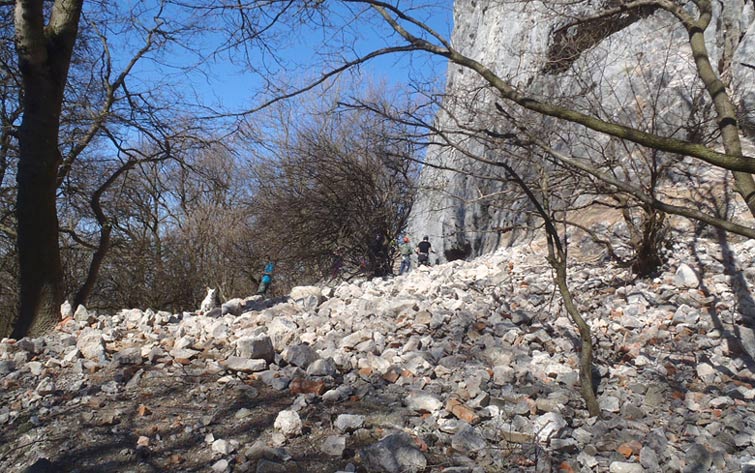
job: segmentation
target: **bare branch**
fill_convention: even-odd
[[[702,222],[749,238],[755,238],[755,229],[705,214],[695,209],[673,205],[660,201],[643,190],[628,183],[614,178],[585,163],[585,161],[569,157],[555,150],[540,140],[532,138],[538,145],[559,161],[589,174],[627,193],[647,205],[667,213],[678,215]]]
[[[450,47],[438,46],[412,34],[398,23],[383,6],[372,0],[352,0],[371,4],[391,27],[410,44],[409,50],[422,50],[448,58],[452,62],[477,72],[486,82],[497,90],[504,99],[515,103],[529,110],[582,125],[590,129],[612,136],[634,142],[641,145],[676,154],[695,157],[714,165],[728,170],[755,173],[755,159],[746,156],[723,153],[711,149],[705,146],[673,138],[660,136],[620,124],[607,121],[572,109],[541,101],[525,94],[500,77],[486,66]]]

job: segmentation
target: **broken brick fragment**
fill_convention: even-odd
[[[314,381],[302,378],[296,378],[290,382],[289,389],[292,394],[314,394],[321,395],[325,393],[326,389],[325,383],[322,381]]]
[[[460,399],[454,398],[450,398],[446,404],[446,410],[452,413],[455,417],[468,423],[472,425],[479,423],[480,417],[471,409],[465,405],[461,403]]]

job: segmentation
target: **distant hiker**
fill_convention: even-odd
[[[410,238],[406,235],[403,239],[403,243],[399,247],[399,252],[402,258],[400,268],[399,275],[403,274],[404,272],[408,272],[411,268],[411,257],[414,251],[414,249],[410,243]]]
[[[272,280],[272,274],[274,270],[275,264],[272,262],[268,262],[265,267],[263,273],[258,289],[257,294],[260,295],[265,295]]]
[[[424,236],[423,240],[417,245],[416,250],[418,257],[418,266],[426,265],[430,266],[429,253],[435,253],[432,247],[428,236]]]

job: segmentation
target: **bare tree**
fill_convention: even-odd
[[[753,160],[742,153],[736,114],[727,89],[725,75],[712,66],[702,37],[713,16],[710,1],[695,0],[696,9],[683,8],[682,2],[637,0],[614,3],[579,15],[565,16],[564,27],[554,32],[543,73],[569,69],[586,50],[627,21],[642,21],[655,11],[664,11],[689,35],[689,51],[718,128],[714,138],[723,145],[724,153],[715,149],[712,142],[701,142],[699,133],[682,138],[659,129],[645,129],[632,123],[614,123],[599,109],[584,108],[579,102],[546,95],[538,96],[500,76],[478,59],[466,56],[415,16],[418,10],[402,10],[395,4],[370,0],[350,0],[338,3],[345,8],[340,14],[321,2],[252,2],[244,5],[208,4],[201,2],[166,2],[186,16],[175,15],[175,27],[183,34],[198,33],[191,19],[199,11],[208,30],[228,32],[227,41],[207,52],[192,48],[199,58],[241,51],[248,67],[264,75],[269,95],[249,108],[249,112],[309,90],[348,69],[385,54],[423,52],[449,59],[454,64],[474,72],[495,95],[505,113],[513,114],[520,125],[527,125],[525,111],[578,125],[614,140],[623,147],[629,142],[650,150],[643,155],[652,161],[656,152],[687,156],[733,172],[738,190],[754,214]],[[45,313],[39,323],[40,329],[53,322],[63,291],[57,232],[46,231],[54,222],[57,229],[56,190],[65,187],[80,155],[101,136],[119,105],[126,110],[139,101],[145,116],[160,113],[147,97],[131,92],[125,81],[130,65],[115,75],[108,54],[107,34],[92,22],[92,32],[81,45],[83,52],[101,41],[101,63],[106,81],[91,95],[92,115],[82,123],[75,114],[60,116],[66,100],[66,80],[71,65],[76,65],[74,41],[78,33],[83,2],[60,0],[46,4],[41,1],[17,1],[16,41],[23,88],[23,120],[18,135],[18,236],[21,291],[21,316],[14,332],[17,337],[32,329],[39,314]],[[334,41],[318,51],[318,57],[328,69],[293,90],[284,80],[282,59],[268,39],[286,40],[287,27],[304,25],[308,28],[340,28],[339,33],[355,32],[337,21],[380,21],[394,32],[400,43],[372,51],[362,52],[352,40]],[[553,145],[553,141],[536,136],[530,138],[555,161],[640,201],[647,212],[677,213],[750,237],[755,233],[750,227],[679,205],[623,181]],[[133,56],[137,61],[156,44],[170,37],[163,22],[156,22],[144,32],[145,48]],[[555,3],[552,14],[564,14],[566,6]],[[724,57],[720,71],[728,71],[732,57]],[[367,255],[383,254],[366,248],[359,251]],[[70,133],[70,139],[61,139],[60,129]],[[321,153],[328,154],[334,146],[323,146]],[[98,221],[107,226],[104,209]],[[207,115],[222,116],[220,112],[207,109]],[[262,56],[251,54],[261,45]],[[358,51],[344,59],[344,51]],[[656,238],[648,234],[646,243]],[[48,55],[53,49],[61,54]],[[625,154],[636,155],[631,148]]]
[[[547,260],[554,272],[554,282],[563,300],[564,308],[580,334],[579,359],[580,389],[590,416],[599,416],[601,412],[596,395],[597,390],[593,380],[593,346],[591,330],[580,311],[568,284],[568,253],[566,234],[558,231],[557,224],[564,221],[563,213],[575,207],[574,183],[570,183],[574,178],[573,173],[564,173],[552,168],[546,168],[547,160],[532,157],[539,151],[532,139],[522,140],[524,134],[510,133],[501,133],[494,129],[476,129],[460,125],[453,129],[442,129],[418,117],[392,110],[387,110],[368,104],[362,104],[369,110],[385,118],[429,130],[435,146],[443,146],[454,150],[472,161],[486,165],[487,172],[483,175],[475,174],[467,170],[451,167],[439,167],[447,171],[464,173],[477,179],[496,181],[515,186],[522,193],[513,199],[525,199],[536,220],[541,222],[547,245]],[[497,192],[481,195],[478,199],[487,201],[492,205],[501,205],[504,201],[504,194]],[[483,155],[478,154],[480,142],[487,144],[483,149],[489,150]],[[439,168],[437,164],[426,162],[427,166]]]
[[[71,190],[71,173],[76,165],[103,136],[106,127],[114,136],[119,120],[113,116],[124,111],[120,118],[132,116],[133,107],[141,107],[140,116],[160,115],[160,108],[151,100],[158,96],[140,91],[135,94],[126,82],[134,65],[148,55],[159,61],[167,58],[154,52],[168,42],[181,41],[185,51],[195,54],[197,64],[241,49],[250,69],[260,75],[267,90],[272,91],[278,100],[290,95],[274,73],[281,70],[281,57],[269,41],[286,41],[290,36],[287,28],[312,22],[320,27],[329,25],[321,2],[251,2],[240,6],[189,1],[161,2],[154,7],[140,6],[108,9],[104,4],[80,0],[16,1],[14,28],[23,112],[20,126],[12,132],[18,143],[17,202],[15,209],[18,229],[16,240],[18,250],[20,307],[17,320],[2,319],[6,334],[11,325],[15,337],[44,330],[55,322],[64,293],[64,270],[58,242],[57,192]],[[127,62],[111,60],[111,51],[116,47],[108,38],[117,31],[127,31],[127,23],[143,32],[144,46]],[[99,198],[93,195],[90,204],[101,226],[101,251],[96,253],[95,263],[104,255],[110,235],[104,211],[95,203]],[[228,39],[205,48],[195,47],[192,38],[202,32],[215,33],[228,30]],[[74,87],[68,87],[69,73],[85,63],[91,67],[82,67]],[[221,118],[228,116],[224,111],[204,109],[205,116]],[[170,23],[162,19],[163,7],[171,10]],[[85,243],[73,236],[77,229],[67,228],[73,242]],[[89,275],[96,276],[98,264],[93,264]],[[126,65],[116,74],[114,63]],[[83,300],[89,289],[85,289],[78,299]],[[90,250],[98,247],[89,243]]]
[[[563,216],[567,211],[575,208],[574,180],[574,174],[570,172],[564,173],[547,165],[547,159],[533,157],[539,151],[535,142],[524,133],[501,133],[494,128],[486,129],[475,129],[460,125],[453,129],[442,129],[423,120],[395,112],[391,113],[382,112],[383,116],[406,123],[413,123],[415,127],[424,127],[431,131],[434,145],[448,147],[462,154],[470,160],[486,165],[488,171],[484,175],[474,174],[462,169],[445,167],[441,169],[453,172],[461,172],[478,179],[498,181],[515,186],[522,193],[516,198],[525,200],[537,221],[541,222],[547,245],[547,260],[553,270],[554,283],[560,294],[567,314],[574,324],[580,336],[579,355],[580,390],[590,416],[598,416],[602,413],[596,396],[597,390],[593,380],[593,349],[592,332],[581,313],[568,284],[568,271],[569,265],[566,233],[558,230],[557,225],[565,220]],[[479,199],[500,205],[505,197],[499,192],[490,194],[481,195]],[[483,149],[489,150],[483,155],[478,154],[480,142],[487,144]],[[374,106],[371,111],[380,112]],[[438,167],[431,163],[425,163],[429,166]]]
[[[156,85],[149,89],[126,84],[137,62],[156,59],[169,43],[193,32],[193,26],[177,21],[175,25],[165,26],[163,3],[145,11],[139,5],[125,10],[93,2],[73,1],[61,0],[50,4],[40,1],[16,2],[15,33],[21,96],[21,125],[11,133],[18,143],[17,203],[15,207],[18,229],[16,240],[18,249],[20,305],[17,318],[6,312],[3,317],[6,335],[14,322],[13,337],[41,331],[55,323],[66,288],[65,265],[60,256],[57,210],[69,207],[65,200],[80,198],[84,188],[93,193],[87,197],[100,230],[100,244],[89,242],[77,235],[82,229],[64,225],[64,231],[73,237],[67,243],[81,244],[95,251],[89,274],[76,299],[85,300],[97,276],[97,269],[109,246],[111,224],[98,203],[105,189],[90,186],[75,172],[85,169],[89,160],[110,159],[101,150],[108,142],[123,150],[125,141],[137,139],[164,148],[161,159],[176,158],[179,146],[169,141],[196,138],[196,120],[184,120],[174,104],[161,96]],[[123,55],[123,46],[112,39],[116,31],[128,31],[132,38],[143,43],[126,59],[111,56],[115,48]],[[139,160],[125,159],[116,167],[99,167],[99,171],[114,172],[101,183],[108,188]],[[149,15],[147,22],[139,15]]]
[[[304,277],[347,276],[362,273],[375,276],[391,274],[396,240],[405,228],[414,193],[416,146],[409,140],[410,131],[404,126],[358,110],[339,111],[325,107],[325,111],[314,110],[306,119],[299,110],[296,123],[287,122],[285,132],[280,134],[273,150],[255,167],[257,192],[253,203],[257,230],[271,256],[277,259],[306,266]]]
[[[349,3],[359,3],[372,6],[391,28],[405,40],[412,48],[448,58],[451,63],[469,69],[474,72],[497,93],[501,100],[538,114],[577,124],[599,133],[635,143],[653,149],[678,155],[692,157],[732,172],[735,178],[738,191],[751,211],[755,215],[755,197],[752,177],[749,173],[755,172],[755,160],[742,153],[735,110],[731,98],[717,72],[711,64],[703,36],[710,23],[712,15],[711,1],[703,0],[693,2],[698,9],[695,13],[687,12],[681,3],[670,1],[626,1],[615,7],[606,7],[586,16],[571,19],[568,26],[573,27],[622,17],[625,12],[633,12],[642,16],[645,8],[649,6],[667,11],[688,32],[690,56],[694,61],[700,82],[706,91],[713,106],[724,152],[694,141],[669,137],[638,129],[629,125],[616,123],[560,104],[552,100],[545,100],[527,94],[474,58],[465,55],[456,49],[444,38],[425,24],[410,16],[395,5],[367,0],[353,0]],[[587,41],[576,51],[572,51],[571,57],[594,43]],[[747,227],[737,226],[737,230],[744,234],[752,233]]]
[[[58,244],[58,220],[56,208],[57,172],[61,159],[58,143],[61,112],[66,83],[83,4],[83,0],[57,0],[53,4],[47,17],[43,0],[16,1],[15,26],[18,61],[23,83],[23,118],[18,130],[19,160],[17,179],[18,187],[17,205],[20,303],[19,317],[12,334],[18,339],[30,331],[42,331],[54,324],[63,295],[63,273]]]
[[[251,293],[260,258],[256,248],[251,216],[248,210],[249,188],[244,171],[229,149],[220,146],[191,148],[192,141],[171,140],[172,148],[119,149],[120,160],[113,163],[90,163],[93,173],[76,172],[89,186],[64,214],[73,218],[76,232],[65,232],[64,245],[73,289],[92,309],[117,310],[123,307],[147,307],[177,311],[194,309],[207,284],[220,289],[224,296]],[[89,262],[89,271],[83,274],[75,272],[77,261]]]

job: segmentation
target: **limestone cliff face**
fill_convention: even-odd
[[[710,101],[700,84],[687,41],[687,34],[675,17],[661,10],[648,9],[604,22],[574,23],[574,18],[586,16],[610,1],[533,2],[490,0],[456,0],[452,44],[462,52],[486,65],[502,77],[533,96],[562,103],[597,116],[689,140],[711,125]],[[413,211],[409,232],[418,238],[429,235],[441,259],[450,250],[458,255],[473,256],[486,253],[522,234],[501,231],[524,221],[525,200],[505,198],[512,186],[487,178],[506,175],[502,170],[470,159],[465,153],[493,160],[501,156],[501,148],[451,132],[452,139],[464,152],[448,147],[444,136],[429,149],[420,182],[422,189]],[[736,100],[744,133],[755,135],[755,20],[753,1],[731,0],[714,3],[714,18],[705,36],[712,63],[718,66]],[[440,128],[458,131],[460,127],[492,127],[499,134],[509,133],[494,103],[507,105],[490,92],[476,74],[451,63],[448,69],[444,110],[435,119]],[[607,139],[570,124],[537,117],[538,125],[555,136],[550,142],[556,148],[593,156],[596,142],[607,147]],[[510,108],[510,114],[521,114],[521,110]]]

